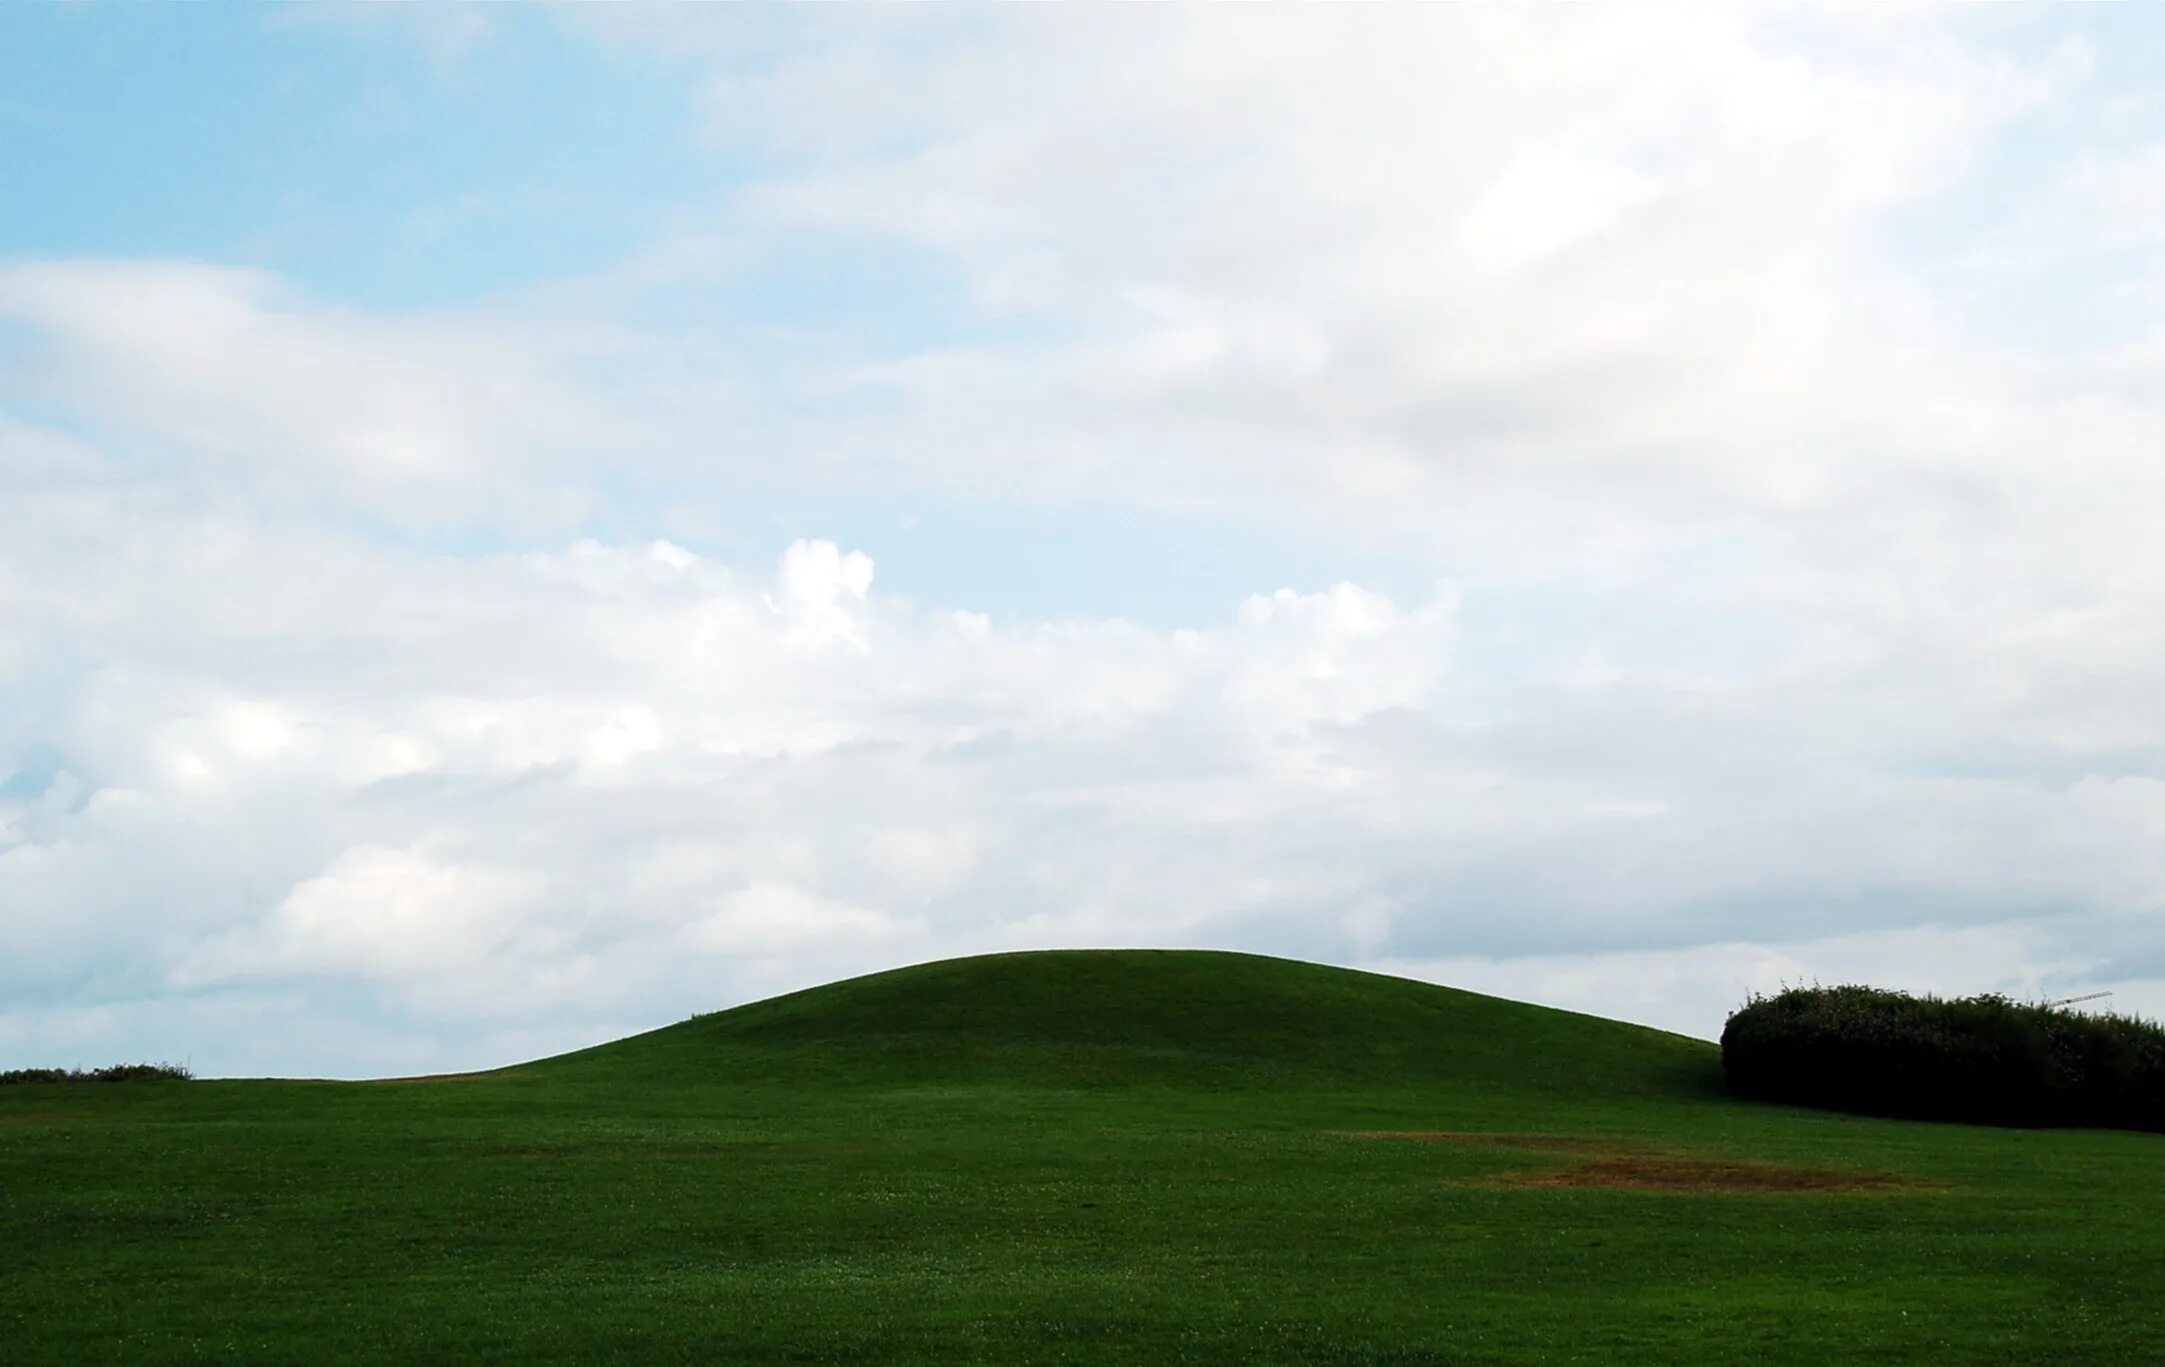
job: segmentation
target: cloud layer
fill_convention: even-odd
[[[2165,659],[2153,638],[2165,612],[2158,204],[2165,117],[2084,35],[2005,15],[1721,10],[1660,15],[1441,10],[831,17],[761,27],[684,12],[578,13],[582,39],[693,70],[718,173],[615,269],[424,312],[340,306],[261,269],[189,260],[13,259],[0,272],[0,1062],[94,1062],[187,1039],[210,1070],[392,1071],[498,1062],[857,970],[974,949],[1083,944],[1207,944],[1372,964],[1710,1034],[1743,991],[1810,976],[2024,992],[2116,984],[2125,1005],[2165,1010]],[[1274,582],[1182,626],[1144,626],[1089,607],[1090,556],[1073,564],[1071,601],[1017,610],[989,553],[982,598],[920,604],[881,588],[880,550],[809,537],[747,548],[741,508],[780,488],[803,498],[1063,508],[1160,530],[1207,518],[1400,557],[1429,571],[1429,592]],[[894,270],[825,327],[745,300],[845,257]]]

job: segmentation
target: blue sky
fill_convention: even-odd
[[[0,1063],[97,1062],[185,1042],[206,1071],[391,1072],[498,1062],[859,970],[945,954],[1069,944],[1198,944],[1331,958],[1708,1034],[1744,992],[1807,976],[2022,994],[2111,988],[2137,1009],[2165,1009],[2151,949],[2165,904],[2165,735],[2156,716],[2165,262],[2165,106],[2150,82],[2165,36],[2150,10],[1004,12],[45,6],[0,13]]]
[[[40,5],[10,16],[5,71],[7,136],[0,167],[15,193],[1,230],[11,253],[198,258],[272,269],[310,291],[355,307],[424,308],[608,267],[638,247],[674,205],[727,193],[733,174],[726,158],[702,146],[688,115],[689,73],[611,53],[547,23],[508,24],[472,59],[432,53],[390,24],[249,6],[210,11]]]

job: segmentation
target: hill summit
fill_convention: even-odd
[[[990,1080],[1063,1086],[1152,1085],[1355,1087],[1428,1081],[1455,1087],[1608,1096],[1701,1092],[1718,1067],[1714,1045],[1651,1029],[1380,974],[1242,953],[1180,950],[1067,950],[989,955],[929,963],[851,979],[731,1009],[515,1070],[522,1073],[600,1075],[689,1083],[776,1078],[882,1085]]]

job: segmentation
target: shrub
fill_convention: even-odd
[[[0,1071],[0,1085],[15,1084],[97,1081],[102,1082],[157,1080],[187,1080],[193,1077],[192,1071],[183,1065],[139,1063],[108,1066],[90,1070],[50,1068],[31,1068]]]
[[[1731,1091],[1742,1096],[1870,1114],[2026,1126],[2097,1126],[2165,1131],[2165,1029],[2147,1021],[2118,1015],[2093,1016],[1986,995],[1948,1000],[1859,986],[1786,990],[1772,997],[1755,997],[1728,1018],[1722,1037],[1723,1065]]]

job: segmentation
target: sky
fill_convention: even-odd
[[[2150,7],[664,8],[39,6],[0,10],[0,1067],[173,1059],[210,1075],[374,1076],[498,1066],[855,973],[970,952],[1089,946],[1223,947],[1370,968],[1711,1037],[1748,994],[1816,980],[2044,999],[2110,989],[2115,1009],[2165,1012],[2165,91],[2165,21]]]

